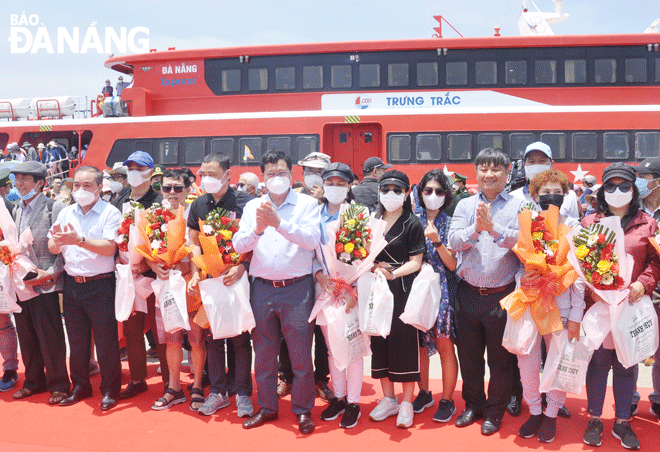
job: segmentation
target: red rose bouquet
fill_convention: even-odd
[[[239,222],[236,216],[235,212],[231,212],[221,208],[217,208],[209,213],[204,221],[199,220],[200,231],[199,238],[203,254],[193,258],[193,262],[202,270],[204,274],[209,275],[214,278],[218,277],[229,268],[242,262],[246,256],[235,252],[232,242],[233,236],[238,230],[238,226]]]
[[[367,208],[360,204],[351,203],[345,211],[339,216],[340,228],[336,233],[335,250],[337,259],[342,262],[349,264],[362,260],[368,256],[367,246],[371,243],[371,229],[368,227],[369,223],[369,213]]]
[[[138,227],[143,239],[136,249],[144,257],[155,262],[163,262],[170,267],[181,261],[190,251],[186,244],[185,230],[186,224],[182,206],[176,214],[158,204],[153,204],[150,208],[141,213]]]

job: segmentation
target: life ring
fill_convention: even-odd
[[[105,97],[101,95],[98,95],[96,101],[97,108],[97,112],[98,114],[102,114],[103,113],[102,109],[102,105],[104,101]]]

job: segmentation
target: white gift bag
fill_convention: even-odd
[[[596,350],[600,347],[607,336],[610,332],[610,310],[608,305],[604,302],[596,302],[592,307],[588,309],[584,316],[581,324],[585,334],[581,341],[592,351]]]
[[[541,336],[531,314],[530,309],[526,309],[522,317],[516,322],[511,315],[507,312],[507,320],[502,341],[502,345],[510,352],[517,355],[528,355],[535,347]]]
[[[577,340],[569,341],[566,329],[553,334],[543,371],[541,377],[539,391],[545,393],[551,390],[558,390],[575,394],[580,394],[586,382],[586,374],[593,351],[588,348],[583,342]]]
[[[134,310],[140,312],[148,313],[147,298],[155,292],[151,284],[155,281],[155,278],[147,277],[141,274],[134,276],[135,299],[134,302]]]
[[[424,263],[420,272],[414,279],[404,311],[400,317],[403,322],[423,331],[427,331],[435,325],[437,318],[441,300],[441,296],[440,275],[434,271],[430,264]]]
[[[203,305],[206,312],[214,339],[218,339],[235,337],[246,331],[251,331],[256,325],[250,304],[250,288],[246,271],[239,281],[229,287],[224,285],[224,275],[216,278],[208,279],[199,282],[199,288]]]
[[[128,319],[132,312],[135,299],[135,288],[133,276],[131,268],[129,264],[117,264],[116,267],[117,273],[117,277],[115,299],[115,313],[117,321],[124,321]]]
[[[20,313],[22,311],[21,307],[17,304],[15,290],[11,274],[9,267],[3,264],[0,264],[0,314]]]
[[[628,368],[640,362],[653,355],[658,348],[659,343],[658,318],[650,297],[646,294],[641,300],[631,305],[626,302],[622,309],[620,318],[612,328],[612,334],[618,359],[624,367]]]
[[[327,322],[329,347],[336,365],[339,370],[345,369],[354,362],[362,358],[371,354],[369,337],[360,331],[357,309],[353,308],[346,314],[346,305],[337,305],[330,303],[324,308],[324,312]]]
[[[151,283],[160,308],[165,332],[171,333],[183,329],[190,330],[186,300],[186,283],[179,270],[170,270],[168,279],[165,280],[157,279]]]
[[[360,330],[365,334],[370,335],[386,337],[389,335],[391,327],[394,306],[393,295],[390,290],[386,279],[382,274],[366,273],[358,279],[358,314]]]

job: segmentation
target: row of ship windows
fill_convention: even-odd
[[[533,85],[550,86],[559,84],[572,85],[583,85],[588,83],[587,62],[592,64],[593,84],[618,84],[619,67],[620,61],[614,58],[597,59],[538,60],[531,62],[524,60],[503,61],[504,70],[502,75],[499,70],[502,63],[495,61],[476,61],[471,69],[475,72],[470,74],[468,62],[460,61],[447,62],[392,63],[386,65],[387,80],[385,85],[390,88],[411,88],[411,74],[415,80],[415,88],[430,88],[439,86],[460,87],[469,85],[484,86],[503,85],[500,76],[504,78],[504,85],[521,86],[532,84],[528,77],[533,77]],[[649,78],[646,58],[625,58],[623,62],[623,75],[625,83],[638,84],[647,83]],[[361,89],[379,89],[384,82],[381,76],[382,64],[357,64],[358,76],[357,87]],[[330,65],[330,89],[353,89],[353,65]],[[296,80],[296,67],[276,67],[274,71],[274,88],[278,91],[294,90],[301,87]],[[324,88],[324,66],[302,66],[302,90],[319,90]],[[247,90],[251,92],[269,91],[269,68],[248,68],[247,73]],[[242,91],[242,69],[226,69],[220,71],[220,85],[223,93],[236,93]],[[655,83],[660,83],[660,58],[655,58]],[[530,75],[528,65],[534,70]],[[442,84],[440,76],[445,76]],[[412,75],[411,66],[415,67]]]

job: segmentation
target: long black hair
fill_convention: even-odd
[[[426,210],[426,207],[423,200],[423,191],[427,183],[432,180],[437,182],[441,187],[445,194],[445,199],[443,204],[440,208],[440,212],[444,210],[453,203],[454,197],[450,188],[448,179],[444,172],[438,169],[433,169],[425,174],[417,185],[416,187],[417,193],[417,201],[422,208]]]

